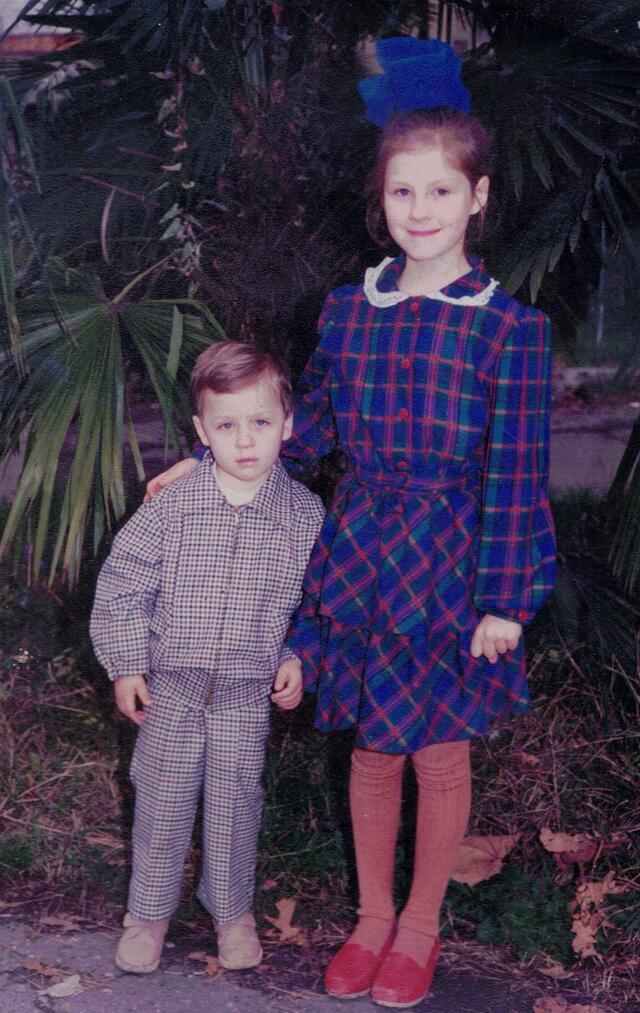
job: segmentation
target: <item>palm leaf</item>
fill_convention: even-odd
[[[24,419],[31,422],[24,464],[17,491],[0,542],[0,555],[5,555],[16,542],[27,535],[27,526],[35,519],[35,533],[30,541],[31,576],[38,575],[47,559],[50,581],[60,569],[71,583],[77,582],[90,529],[93,552],[97,551],[105,531],[122,517],[126,508],[122,458],[125,427],[134,428],[131,395],[125,383],[125,360],[133,354],[139,358],[161,407],[168,438],[178,451],[181,433],[188,427],[189,409],[186,388],[191,363],[202,348],[224,336],[219,326],[190,312],[181,313],[171,301],[149,300],[136,304],[117,298],[110,303],[102,296],[78,292],[57,296],[65,312],[64,329],[49,319],[32,303],[33,315],[25,319],[25,342],[32,370],[19,379],[12,357],[5,354],[0,364],[0,383],[5,394],[0,422],[0,443],[6,448],[14,445]],[[134,453],[139,477],[144,474],[135,436]],[[188,310],[198,310],[198,304],[187,299]],[[182,332],[178,342],[178,318]]]

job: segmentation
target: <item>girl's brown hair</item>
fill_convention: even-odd
[[[273,384],[286,416],[292,412],[292,387],[287,367],[271,353],[254,343],[231,340],[224,340],[211,346],[201,353],[197,359],[190,379],[190,397],[193,414],[200,416],[203,396],[206,391],[217,393],[233,393],[254,383],[266,375]]]
[[[490,159],[491,140],[485,128],[475,119],[457,110],[443,107],[425,110],[410,110],[397,113],[385,125],[378,146],[374,169],[365,192],[367,199],[366,224],[370,235],[378,245],[386,245],[389,238],[384,218],[383,200],[386,172],[389,161],[395,154],[422,146],[429,147],[438,145],[442,147],[453,166],[467,177],[473,192],[482,177],[490,175],[491,168]],[[485,208],[478,215],[482,227]]]

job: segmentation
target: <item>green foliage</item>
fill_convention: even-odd
[[[127,299],[142,274],[109,301],[97,280],[75,272],[67,272],[67,292],[59,292],[60,321],[51,321],[47,305],[38,299],[28,300],[23,345],[31,366],[27,375],[19,376],[13,355],[0,352],[0,387],[3,409],[0,419],[0,442],[9,449],[16,447],[25,426],[30,425],[23,470],[0,543],[0,556],[17,539],[30,544],[30,574],[38,576],[52,528],[52,509],[57,481],[61,490],[61,501],[49,563],[51,579],[60,565],[72,583],[77,582],[82,561],[87,527],[92,517],[93,553],[97,552],[106,529],[123,516],[126,508],[122,458],[126,430],[141,480],[145,477],[133,422],[132,390],[125,380],[134,356],[141,363],[164,415],[166,431],[178,452],[178,427],[187,430],[190,412],[186,397],[189,368],[199,351],[223,335],[212,315],[191,300],[145,300],[134,304]],[[61,454],[70,440],[73,450],[67,476],[61,477]],[[182,310],[201,310],[204,319]],[[35,519],[35,534],[29,535],[32,514]]]
[[[450,884],[446,899],[454,927],[471,924],[478,942],[512,945],[520,960],[526,961],[540,952],[565,965],[571,963],[574,957],[571,947],[571,918],[568,907],[573,895],[571,887],[558,885],[546,871],[534,876],[511,864],[497,876],[471,887],[455,883]]]

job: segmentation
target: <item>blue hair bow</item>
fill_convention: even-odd
[[[358,89],[366,107],[366,118],[376,126],[383,127],[389,118],[397,112],[412,109],[426,109],[444,106],[468,113],[471,105],[470,95],[460,79],[460,59],[448,44],[432,39],[427,40],[405,36],[382,39],[376,42],[376,54],[385,74],[367,76],[359,82]]]

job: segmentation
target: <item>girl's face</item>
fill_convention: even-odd
[[[389,233],[410,261],[437,264],[456,264],[456,258],[464,261],[464,241],[469,218],[483,209],[488,197],[488,177],[481,177],[474,190],[465,174],[453,166],[440,146],[422,146],[395,153],[388,161],[385,178],[383,204]]]

